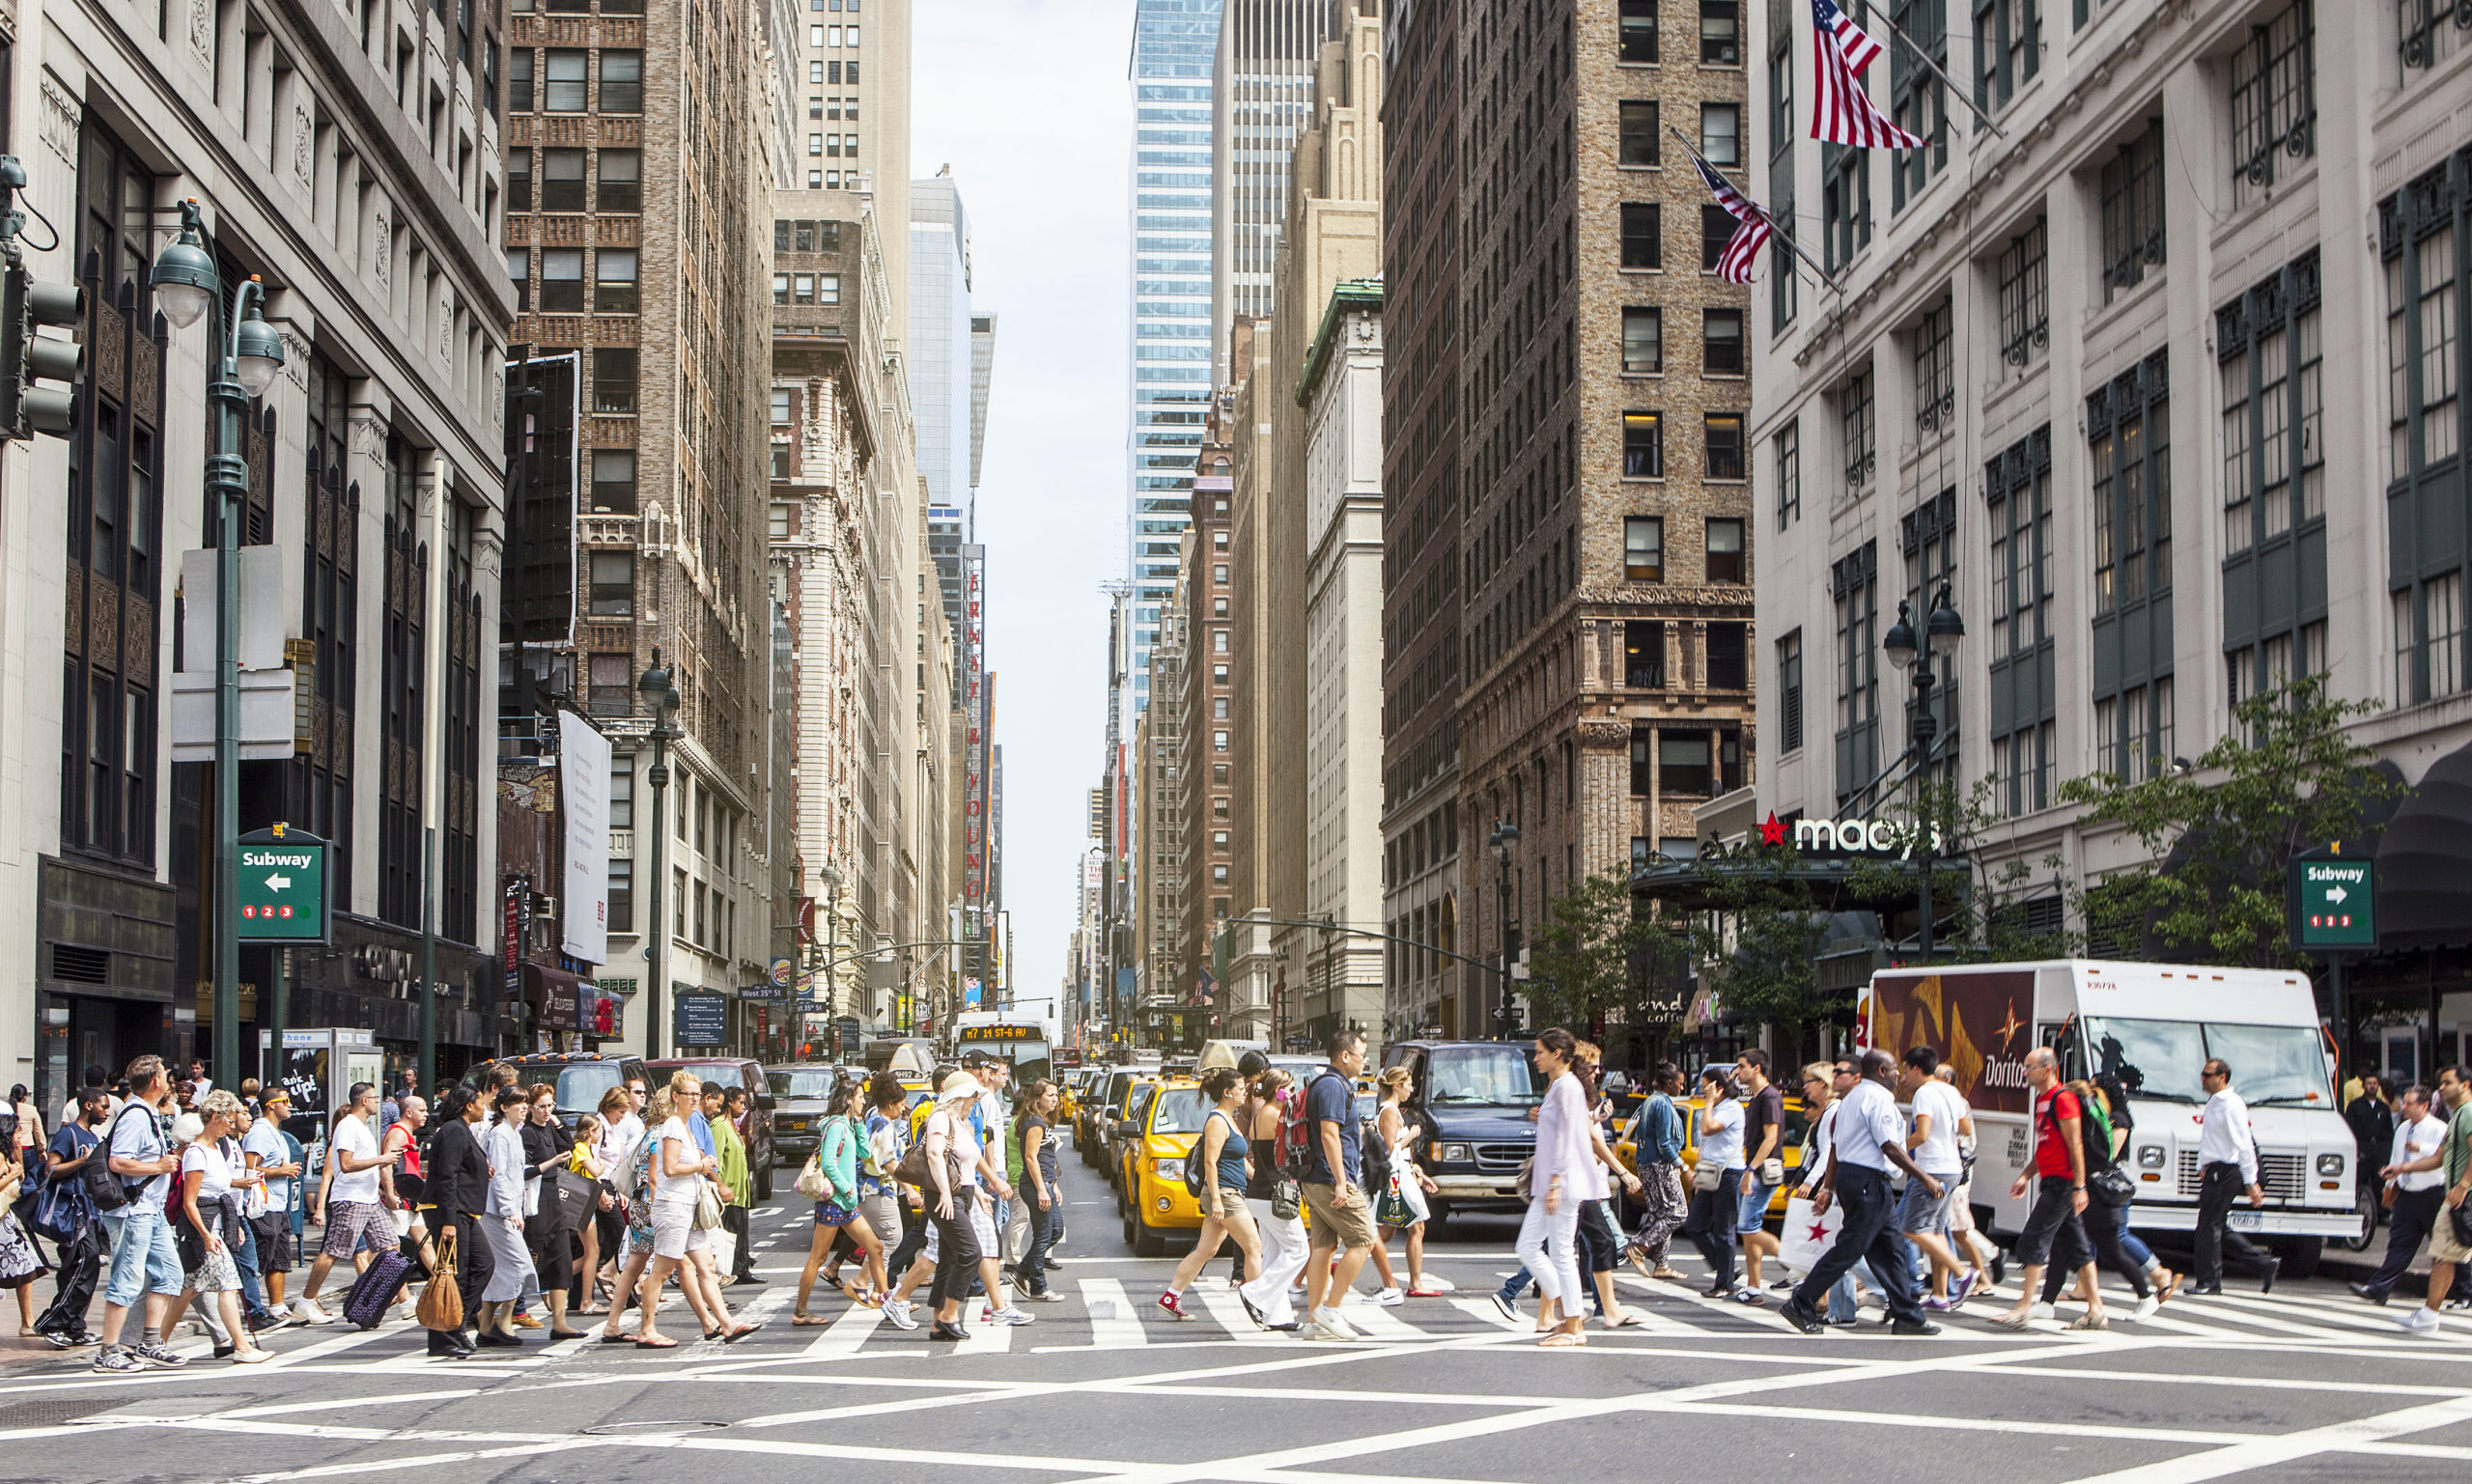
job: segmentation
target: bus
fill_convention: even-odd
[[[1034,1078],[1052,1078],[1053,1075],[1052,1041],[1042,1020],[1004,1012],[970,1012],[956,1016],[953,1030],[953,1055],[957,1058],[974,1049],[1004,1058],[1012,1066],[1014,1082],[1017,1087]]]

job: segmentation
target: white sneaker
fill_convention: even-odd
[[[1335,1307],[1327,1305],[1314,1313],[1313,1322],[1342,1339],[1353,1340],[1361,1337],[1361,1333],[1342,1318]]]
[[[1386,1287],[1370,1296],[1370,1302],[1381,1306],[1398,1306],[1405,1302],[1405,1292],[1397,1287]]]
[[[320,1326],[335,1323],[334,1318],[325,1312],[314,1302],[304,1297],[294,1301],[293,1311],[301,1325]]]
[[[2429,1308],[2424,1304],[2413,1308],[2406,1314],[2398,1318],[2396,1322],[2403,1330],[2417,1333],[2433,1333],[2441,1329],[2438,1313]]]
[[[914,1330],[917,1327],[917,1323],[912,1312],[912,1305],[907,1302],[887,1298],[881,1311],[885,1321],[898,1330]]]
[[[2055,1305],[2037,1302],[2032,1307],[2030,1318],[2037,1320],[2055,1320],[2057,1316]]]
[[[1356,1337],[1353,1333],[1339,1333],[1319,1323],[1308,1323],[1302,1328],[1298,1337],[1306,1342],[1351,1343]]]
[[[2150,1292],[2144,1298],[2139,1300],[2132,1312],[2124,1318],[2130,1322],[2141,1321],[2149,1318],[2157,1312],[2160,1306],[2160,1300]]]

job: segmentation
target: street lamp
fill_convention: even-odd
[[[210,352],[214,358],[209,396],[213,411],[213,440],[204,474],[217,510],[216,664],[214,964],[214,1075],[237,1085],[239,1075],[238,888],[239,620],[238,534],[248,482],[242,430],[251,401],[265,392],[286,360],[279,336],[259,315],[265,286],[255,274],[238,286],[228,334],[218,316],[209,319]],[[184,329],[222,305],[221,280],[215,263],[202,244],[202,210],[195,197],[180,203],[180,238],[160,253],[149,275],[158,305],[173,325]],[[434,1044],[423,1039],[422,1086],[434,1085]],[[424,1008],[431,1004],[433,989],[425,986]]]
[[[1919,952],[1927,961],[1933,952],[1933,903],[1932,875],[1936,854],[1936,831],[1921,790],[1927,783],[1929,762],[1939,724],[1931,707],[1932,691],[1938,680],[1936,661],[1952,657],[1966,633],[1961,615],[1953,608],[1952,587],[1944,581],[1919,635],[1913,621],[1911,602],[1900,601],[1897,619],[1882,641],[1889,660],[1899,670],[1912,669],[1915,697],[1910,713],[1910,738],[1918,770],[1917,841],[1921,855]]]
[[[1496,1013],[1501,1022],[1507,1029],[1511,1013],[1511,963],[1515,949],[1512,936],[1510,861],[1512,851],[1521,837],[1518,826],[1497,819],[1491,830],[1488,843],[1498,861],[1498,896],[1500,904],[1498,931],[1502,948],[1502,1001]]]
[[[645,954],[647,965],[646,1033],[647,1059],[658,1059],[663,1055],[662,1010],[666,931],[661,891],[665,883],[665,842],[668,831],[665,792],[668,782],[667,746],[681,735],[673,721],[681,700],[656,645],[652,654],[653,664],[641,674],[635,687],[655,719],[650,734],[655,755],[646,776],[652,792],[652,839]]]

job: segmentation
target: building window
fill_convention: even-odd
[[[2166,262],[2163,206],[2162,122],[2159,116],[2103,165],[2100,176],[2100,204],[2104,303],[2143,281],[2149,267]]]
[[[1952,330],[1952,301],[1946,300],[1936,309],[1926,313],[1914,334],[1915,407],[1915,428],[1918,443],[1952,432],[1955,420]]]
[[[839,300],[839,274],[829,273],[817,275],[817,302],[821,305],[837,305]]]
[[[1700,209],[1702,221],[1702,254],[1700,266],[1701,272],[1714,272],[1727,245],[1740,224],[1724,207],[1711,204],[1703,204]]]
[[[1891,114],[1896,124],[1926,142],[1923,148],[1890,152],[1893,185],[1892,210],[1901,210],[1909,199],[1919,195],[1933,175],[1947,167],[1948,132],[1945,89],[1938,70],[1922,63],[1917,47],[1944,71],[1948,58],[1947,0],[1895,0],[1891,19],[1903,36],[1891,49]]]
[[[1988,113],[2008,104],[2016,90],[2037,74],[2039,67],[2039,0],[1974,0],[1977,105]]]
[[[1768,138],[1773,157],[1788,154],[1798,134],[1794,105],[1794,27],[1787,16],[1787,23],[1781,25],[1772,22],[1770,32],[1771,49],[1768,62],[1768,100],[1770,108],[1770,130]]]
[[[589,554],[590,610],[595,617],[632,617],[634,611],[634,558],[630,551],[594,551]]]
[[[593,350],[593,406],[596,413],[632,414],[637,408],[638,352],[634,348],[604,348]]]
[[[1660,147],[1657,101],[1649,100],[1622,100],[1618,106],[1618,163],[1623,166],[1654,166],[1660,164]]]
[[[535,53],[530,47],[519,47],[510,52],[508,59],[507,85],[509,112],[529,113],[535,109]]]
[[[581,249],[545,248],[542,252],[542,276],[539,304],[542,311],[551,313],[580,313],[584,306],[583,276],[583,255]]]
[[[2008,365],[2024,367],[2049,343],[2047,219],[2039,214],[2025,231],[2012,238],[1998,260],[1998,290],[2003,360]]]
[[[2048,806],[2053,757],[2049,740],[2056,715],[2055,647],[2051,625],[2053,591],[2051,571],[2050,429],[2046,426],[1986,462],[1985,491],[1989,544],[1990,629],[1988,637],[1992,743],[1997,805],[2011,817]]]
[[[1623,268],[1661,269],[1660,205],[1653,203],[1624,203],[1621,207],[1620,265]]]
[[[1661,582],[1663,577],[1662,517],[1632,517],[1625,519],[1625,580]]]
[[[1711,622],[1706,629],[1707,670],[1706,681],[1709,689],[1743,690],[1749,688],[1747,666],[1748,625],[1737,622]]]
[[[625,653],[596,653],[588,656],[588,708],[594,715],[627,715],[632,712],[632,655]]]
[[[1739,413],[1711,413],[1704,416],[1705,476],[1711,480],[1742,480],[1745,476],[1743,418]]]
[[[1777,643],[1779,705],[1779,745],[1782,754],[1792,754],[1802,747],[1804,740],[1804,703],[1802,635],[1797,629]]]
[[[629,752],[614,751],[610,767],[610,795],[609,826],[614,829],[632,829],[633,826],[633,807],[634,755]],[[622,661],[631,661],[631,657],[621,656]]]
[[[580,49],[553,49],[548,51],[543,105],[545,112],[584,112],[587,106],[587,52]]]
[[[583,211],[586,208],[586,158],[584,151],[577,149],[552,149],[545,152],[540,209],[548,211]]]
[[[1625,652],[1624,686],[1636,689],[1659,689],[1665,686],[1666,625],[1661,621],[1630,621],[1623,625]]]
[[[596,201],[597,209],[603,211],[632,212],[641,210],[641,154],[635,150],[604,149],[599,152]]]
[[[636,488],[637,461],[633,449],[596,449],[591,454],[592,506],[595,513],[632,514],[636,509]]]
[[[2465,282],[2466,195],[2450,174],[2459,161],[2423,174],[2378,205],[2387,305],[2389,412],[2387,515],[2396,666],[2395,701],[2402,706],[2462,690],[2468,671],[2462,642],[2463,398],[2460,394],[2463,317],[2470,302]]]
[[[1743,312],[1737,308],[1703,310],[1703,373],[1722,375],[1741,375],[1745,369],[1743,326]]]
[[[599,108],[602,113],[640,113],[642,109],[642,52],[638,50],[618,50],[604,49],[600,52],[600,88]]]
[[[1939,594],[1949,590],[1953,602],[1957,569],[1956,495],[1953,487],[1907,511],[1898,523],[1899,549],[1904,565],[1904,595],[1918,620],[1932,611]],[[1925,760],[1929,774],[1952,785],[1955,781],[1955,760],[1960,728],[1957,665],[1953,656],[1941,658],[1935,664],[1936,684],[1929,702],[1938,726],[1932,755]]]
[[[1736,104],[1702,104],[1700,112],[1701,154],[1714,165],[1732,166],[1740,164],[1740,109]]]
[[[1772,223],[1770,284],[1772,307],[1772,331],[1780,337],[1798,314],[1799,269],[1795,240],[1797,236],[1793,184],[1793,157],[1789,152],[1777,157],[1772,164],[1771,211]]]
[[[1747,580],[1744,520],[1732,518],[1710,518],[1705,523],[1705,556],[1706,581],[1713,583],[1742,583]]]
[[[2279,158],[2304,159],[2315,155],[2314,35],[2314,0],[2294,0],[2287,9],[2250,31],[2249,40],[2233,55],[2231,102],[2235,206],[2257,199],[2280,178]]]
[[[770,392],[770,425],[776,429],[787,428],[792,422],[791,403],[793,394],[792,388],[774,387]]]
[[[1705,65],[1734,66],[1740,63],[1739,0],[1700,0],[1700,61]]]
[[[1623,414],[1623,477],[1628,478],[1663,478],[1662,414],[1655,411],[1628,411]]]
[[[1870,189],[1867,151],[1823,142],[1821,149],[1825,267],[1832,275],[1871,240]]]
[[[1622,63],[1650,64],[1658,62],[1658,0],[1620,0],[1617,60]]]
[[[1799,420],[1789,421],[1773,438],[1778,477],[1777,514],[1779,530],[1786,529],[1800,518]]]
[[[1837,794],[1840,804],[1873,782],[1878,767],[1878,716],[1877,582],[1875,543],[1868,543],[1832,566],[1837,647]]]
[[[1840,396],[1841,438],[1845,456],[1845,480],[1849,496],[1858,497],[1868,491],[1876,472],[1872,371],[1868,367],[1848,378]]]
[[[2172,547],[2168,358],[2160,351],[2088,397],[2085,415],[2093,472],[2094,600],[2093,668],[2098,756],[2108,747],[2112,762],[2102,770],[2135,783],[2146,776],[2154,757],[2169,761],[2172,727]]]
[[[1622,368],[1625,374],[1636,375],[1662,373],[1662,313],[1657,307],[1624,307],[1622,324]]]
[[[534,209],[534,177],[531,150],[519,148],[508,155],[506,165],[506,210],[511,212],[528,212]]]
[[[632,858],[612,856],[607,861],[608,870],[606,887],[607,932],[631,935],[634,931],[633,878]]]
[[[505,254],[507,273],[516,293],[518,314],[530,309],[529,275],[530,254],[528,249],[508,249]]]
[[[637,256],[635,251],[602,248],[596,254],[595,310],[601,313],[635,313],[638,307]]]
[[[2459,14],[2456,0],[2397,0],[2402,64],[2409,82],[2409,71],[2433,68],[2438,61],[2454,52],[2459,42]]]
[[[1652,793],[1654,786],[1654,775],[1650,751],[1653,733],[1645,727],[1634,727],[1630,743],[1630,771],[1629,793],[1636,797],[1645,797]]]

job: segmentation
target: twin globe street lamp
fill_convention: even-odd
[[[213,409],[212,444],[204,473],[217,509],[216,659],[214,966],[214,1075],[235,1087],[241,1078],[239,1020],[238,814],[239,603],[237,548],[248,476],[243,445],[244,421],[252,402],[266,392],[286,361],[280,336],[259,314],[266,288],[255,274],[237,286],[228,334],[222,321],[222,285],[216,263],[202,243],[202,210],[195,197],[180,203],[181,236],[158,255],[149,276],[157,306],[174,328],[186,328],[209,315],[209,344],[213,362],[208,397]],[[432,1085],[435,1069],[423,1067],[422,1086]]]
[[[1966,632],[1961,616],[1953,607],[1952,585],[1943,582],[1920,634],[1913,621],[1913,602],[1900,600],[1897,619],[1882,641],[1890,662],[1899,670],[1912,669],[1915,698],[1910,711],[1910,736],[1918,780],[1916,826],[1921,856],[1919,954],[1926,961],[1933,955],[1933,871],[1938,837],[1924,792],[1939,723],[1931,708],[1932,691],[1938,680],[1937,662],[1954,654]]]

